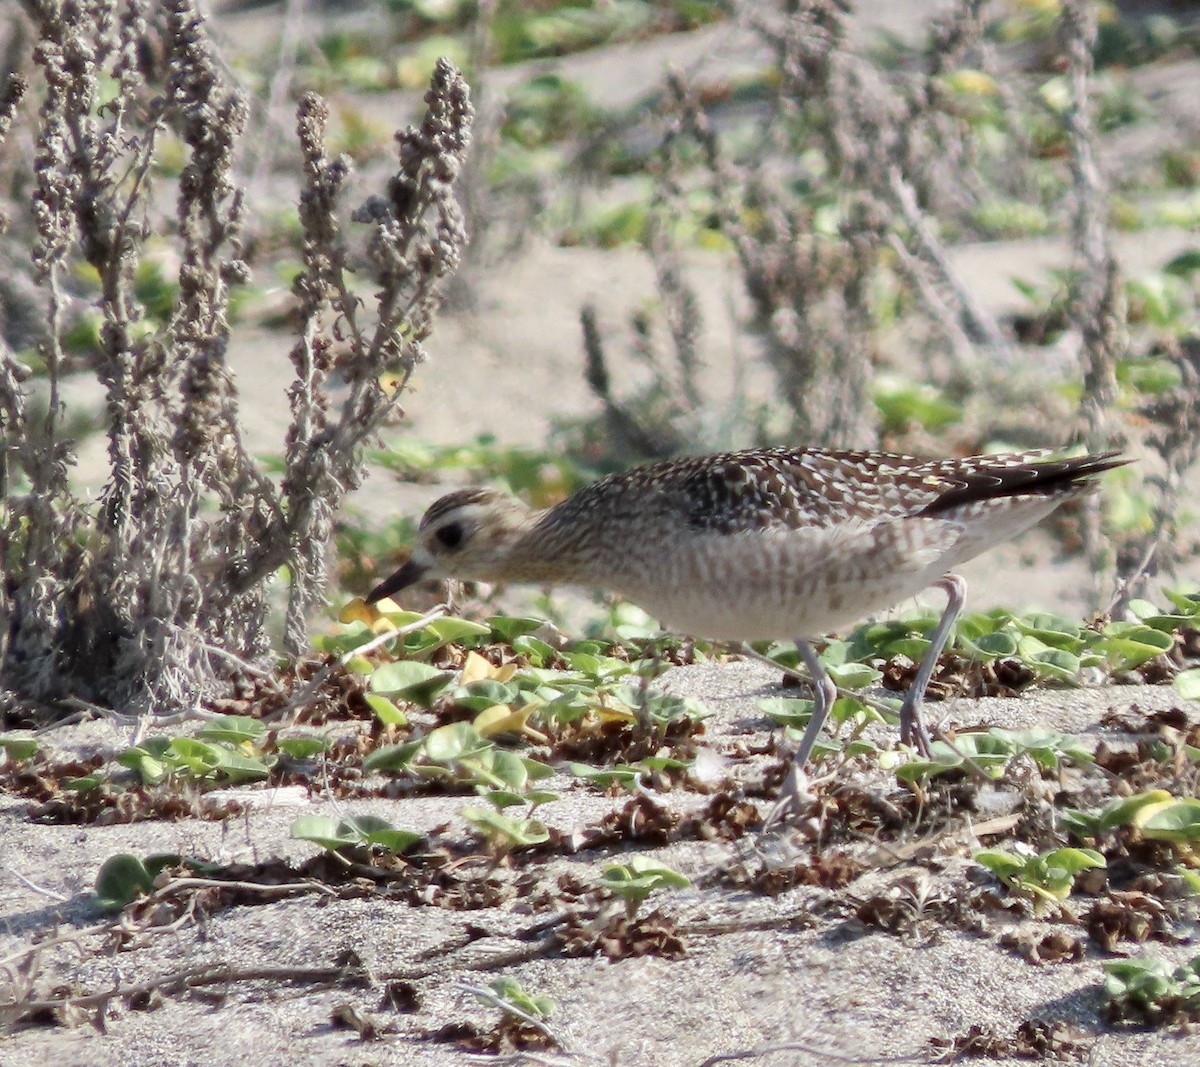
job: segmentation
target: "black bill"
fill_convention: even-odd
[[[374,603],[420,581],[426,575],[426,569],[411,559],[389,577],[374,587],[364,601],[369,605]]]

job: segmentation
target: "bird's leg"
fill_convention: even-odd
[[[807,641],[800,639],[795,642],[810,677],[813,688],[813,710],[809,721],[780,790],[779,797],[768,816],[765,824],[768,828],[790,809],[801,810],[805,802],[812,800],[804,767],[837,696],[836,686],[821,662],[817,653]]]
[[[793,767],[798,767],[802,771],[814,746],[830,710],[837,697],[836,685],[821,662],[814,648],[806,641],[802,639],[796,642],[798,650],[809,674],[813,688],[814,702],[811,716],[793,761]]]
[[[920,715],[927,687],[935,671],[941,654],[950,636],[955,622],[965,603],[966,581],[956,574],[947,574],[935,584],[947,594],[947,605],[930,639],[930,644],[919,666],[917,674],[902,704],[900,714],[901,742],[907,744],[914,743],[923,756],[930,753],[930,737]]]

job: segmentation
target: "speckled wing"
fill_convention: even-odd
[[[683,461],[676,472],[691,528],[723,533],[782,526],[792,528],[915,517],[954,519],[1004,498],[1059,498],[1082,490],[1090,477],[1126,461],[1113,454],[1049,460],[1044,449],[981,457],[928,461],[894,453],[815,449],[779,449],[722,455],[698,465]]]
[[[562,518],[595,511],[611,523],[644,521],[657,509],[677,523],[681,516],[690,530],[724,534],[773,528],[821,528],[922,515],[954,521],[958,513],[1000,497],[1065,495],[1090,476],[1123,462],[1109,454],[1060,460],[1048,459],[1046,450],[1036,450],[962,459],[924,460],[906,455],[874,451],[776,448],[741,451],[654,463],[609,476],[587,487],[558,508]]]
[[[922,467],[943,485],[935,499],[922,507],[920,513],[927,516],[957,514],[986,507],[989,502],[1004,499],[1060,499],[1086,491],[1094,477],[1105,471],[1127,464],[1129,460],[1113,452],[1067,458],[1050,459],[1045,452],[1026,452],[928,462]]]
[[[869,521],[887,510],[895,510],[898,495],[894,480],[895,474],[921,461],[909,457],[867,452],[775,449],[715,456],[707,463],[680,472],[679,488],[685,495],[690,528],[726,534],[749,529],[823,527],[860,519]],[[937,491],[934,486],[913,486],[921,505],[934,501]]]

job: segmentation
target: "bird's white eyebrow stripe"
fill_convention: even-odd
[[[497,495],[492,490],[475,488],[458,491],[444,496],[433,502],[427,509],[422,517],[420,524],[421,529],[427,528],[444,516],[465,506],[483,503]]]

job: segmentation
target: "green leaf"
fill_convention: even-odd
[[[766,643],[760,642],[751,646],[757,651],[771,659],[784,671],[802,676],[804,671],[798,649],[791,643],[785,644],[777,642]],[[843,657],[839,662],[845,662]]]
[[[1105,635],[1093,646],[1094,650],[1104,655],[1110,670],[1131,670],[1171,649],[1174,643],[1172,634],[1141,624],[1115,623],[1105,627]]]
[[[260,780],[269,776],[269,770],[263,758],[242,754],[222,743],[211,743],[192,737],[179,737],[172,740],[163,755],[164,761],[196,778],[205,778],[221,774],[235,781]]]
[[[1073,887],[1075,878],[1084,869],[1106,867],[1104,856],[1092,849],[1061,848],[1042,853],[1036,856],[1024,856],[1001,849],[982,850],[973,855],[976,861],[990,870],[1010,887],[1030,893],[1036,898],[1054,901],[1066,899]]]
[[[968,758],[991,777],[998,778],[1007,764],[1017,752],[1017,747],[1009,737],[998,731],[985,734],[967,733],[957,737],[953,748],[945,742],[934,741],[928,757],[915,756],[896,768],[895,773],[899,780],[909,782],[961,769]]]
[[[1082,646],[1081,634],[1082,628],[1078,622],[1050,613],[1032,613],[1028,615],[1014,617],[1013,622],[1017,629],[1023,634],[1036,639],[1049,647],[1073,652],[1079,650]]]
[[[155,785],[161,783],[170,772],[170,766],[160,757],[170,743],[167,738],[151,738],[141,745],[129,748],[120,754],[116,759],[120,764],[135,771],[146,785]]]
[[[779,725],[794,727],[802,727],[810,720],[813,708],[812,699],[773,697],[756,700],[756,707]]]
[[[381,665],[371,674],[370,687],[374,693],[399,697],[425,707],[430,706],[436,697],[453,679],[453,674],[439,669],[429,664],[410,660],[403,660]]]
[[[217,757],[214,767],[215,772],[237,782],[262,780],[269,777],[270,770],[266,760],[262,757],[246,755],[235,751],[219,748],[216,753]]]
[[[1174,685],[1181,698],[1191,700],[1200,700],[1200,668],[1192,668],[1178,673],[1174,679]]]
[[[15,762],[27,760],[33,757],[38,752],[38,744],[35,738],[6,734],[0,736],[0,748],[6,752],[9,759]]]
[[[104,861],[97,875],[95,904],[102,910],[109,912],[119,911],[136,898],[152,891],[154,880],[165,867],[177,865],[181,858],[174,854],[156,854],[147,856],[145,860],[131,854],[117,854]]]
[[[319,815],[302,816],[293,821],[289,832],[292,839],[310,841],[333,852],[349,847],[377,846],[395,854],[402,853],[424,838],[424,834],[398,829],[383,818],[368,814],[360,814],[339,820],[329,816]]]
[[[408,722],[407,718],[401,710],[388,698],[376,693],[366,694],[366,702],[384,726],[405,726]]]
[[[455,617],[441,617],[430,622],[426,629],[436,634],[442,643],[462,642],[464,639],[489,636],[491,632],[491,627],[472,621]]]
[[[1139,811],[1149,806],[1161,804],[1173,799],[1172,795],[1164,789],[1146,791],[1126,798],[1119,799],[1104,806],[1099,813],[1100,824],[1103,829],[1107,830],[1134,824]]]
[[[424,739],[424,753],[431,762],[445,764],[495,748],[493,743],[483,738],[470,723],[457,722],[433,729]]]
[[[838,724],[852,722],[865,724],[875,722],[883,722],[888,721],[884,714],[873,706],[867,704],[855,696],[839,696],[834,702],[829,712],[831,720]]]
[[[1145,622],[1148,618],[1156,616],[1160,614],[1160,610],[1157,605],[1140,598],[1135,598],[1130,600],[1127,606],[1130,613],[1139,620]]]
[[[386,744],[372,752],[362,763],[363,771],[407,771],[409,764],[425,744],[425,739],[421,737],[420,741],[407,741],[402,744]]]
[[[889,660],[902,655],[915,663],[920,662],[930,647],[930,641],[924,638],[914,637],[906,637],[891,641],[880,650],[882,657]]]
[[[412,760],[424,745],[424,739],[398,744],[383,746],[364,758],[364,769],[374,772],[407,770]]]
[[[538,713],[547,722],[566,725],[584,718],[592,709],[592,701],[589,695],[575,690],[555,696],[553,690],[544,687],[538,692],[538,696],[547,701]]]
[[[401,854],[423,839],[423,835],[416,832],[397,829],[386,829],[376,831],[369,836],[370,843],[377,845],[394,854]]]
[[[1044,855],[1044,860],[1049,867],[1060,868],[1068,872],[1072,876],[1079,874],[1084,870],[1096,868],[1106,868],[1106,861],[1102,854],[1093,849],[1067,847],[1052,850]]]
[[[186,771],[197,778],[208,776],[215,768],[219,759],[218,751],[215,745],[190,737],[173,738],[164,754],[164,758],[174,764],[174,769]]]
[[[1002,880],[1007,880],[1023,872],[1026,866],[1027,858],[1023,857],[1002,849],[985,849],[976,852],[973,857],[974,861],[985,867]]]
[[[1178,254],[1166,263],[1163,268],[1164,272],[1175,275],[1186,277],[1200,270],[1200,249],[1188,249]]]
[[[381,816],[368,813],[364,813],[356,815],[343,817],[339,823],[339,827],[347,834],[361,841],[366,841],[373,832],[392,829],[392,824]]]
[[[637,606],[626,601],[618,601],[609,611],[609,626],[623,643],[630,644],[655,638],[662,632],[657,621]]]
[[[541,628],[545,623],[539,619],[527,617],[497,616],[489,618],[488,622],[495,640],[512,643],[518,638],[531,633]]]
[[[1062,828],[1075,837],[1084,838],[1097,838],[1103,830],[1100,814],[1087,812],[1076,809],[1063,809],[1059,814],[1059,823]]]
[[[1101,962],[1103,970],[1123,986],[1127,986],[1150,977],[1167,978],[1172,974],[1172,966],[1161,958],[1144,956],[1139,958]]]
[[[1200,799],[1190,798],[1178,799],[1149,811],[1145,818],[1139,818],[1134,822],[1144,838],[1162,840],[1179,843],[1200,840]]]
[[[1175,872],[1184,884],[1187,893],[1196,896],[1200,896],[1200,872],[1195,871],[1181,865],[1175,868]]]
[[[526,805],[526,796],[521,793],[500,789],[481,790],[481,795],[499,811],[509,807]]]
[[[490,840],[507,848],[526,847],[540,844],[549,839],[549,831],[540,821],[515,819],[491,810],[469,807],[460,812],[464,818],[479,830]]]
[[[842,689],[855,690],[861,689],[873,684],[881,679],[883,675],[881,671],[867,664],[859,663],[849,663],[841,665],[828,665],[828,672],[837,686]]]
[[[644,773],[642,769],[626,765],[619,765],[609,769],[596,768],[578,762],[569,764],[569,769],[572,774],[587,779],[604,789],[616,783],[626,790],[633,790]]]
[[[205,724],[195,733],[197,737],[212,741],[221,741],[235,745],[246,743],[252,743],[265,733],[266,727],[259,719],[242,716],[223,715]]]
[[[1026,753],[1042,767],[1052,770],[1057,768],[1061,759],[1066,759],[1074,763],[1091,763],[1094,758],[1093,753],[1075,738],[1050,729],[1036,727],[1021,731],[1007,731],[997,728],[989,729],[988,734],[1011,746],[1014,754]]]
[[[334,817],[322,815],[308,815],[297,818],[291,825],[289,834],[292,839],[312,842],[331,851],[360,843],[360,837],[346,830],[341,822]]]
[[[347,672],[363,676],[369,675],[375,670],[376,665],[370,658],[361,655],[357,655],[344,662],[344,668]]]
[[[495,705],[511,705],[515,703],[520,693],[519,685],[514,682],[501,682],[494,679],[482,679],[457,688],[452,695],[455,703],[472,711],[481,712]]]
[[[555,773],[554,768],[549,765],[529,757],[521,757],[529,781],[539,781],[551,776]]]
[[[548,643],[530,635],[516,637],[511,643],[514,651],[527,657],[535,667],[540,666],[548,662],[553,662],[556,655],[555,649]]]
[[[1177,610],[1193,619],[1200,618],[1200,592],[1182,593],[1172,591],[1167,589],[1162,589],[1163,594]]]
[[[642,856],[633,856],[626,864],[613,864],[605,867],[599,882],[602,887],[625,899],[631,912],[653,891],[664,888],[684,888],[691,884],[690,879],[652,859]]]
[[[400,609],[395,611],[386,611],[380,612],[388,622],[397,629],[401,629],[418,621],[423,617],[423,613]],[[361,623],[355,623],[354,626],[362,626],[366,633],[366,639],[372,639],[376,636],[372,630]]]
[[[486,754],[488,758],[482,762],[483,767],[494,775],[498,784],[518,792],[524,789],[528,781],[528,772],[523,760],[518,754],[507,750],[495,748]]]
[[[659,773],[666,771],[677,771],[686,770],[694,762],[690,760],[680,760],[672,757],[660,756],[650,756],[638,761],[638,765],[644,767],[649,771]]]
[[[109,784],[107,775],[101,770],[88,775],[67,779],[62,782],[62,788],[83,795]]]
[[[315,636],[312,640],[314,650],[334,656],[341,656],[376,638],[375,633],[361,621],[348,624],[344,632]]]
[[[1065,683],[1076,684],[1082,665],[1079,657],[1070,652],[1055,648],[1051,648],[1026,657],[1026,662],[1042,677],[1055,679]]]
[[[518,981],[510,977],[502,977],[490,983],[489,987],[499,999],[528,1016],[544,1018],[550,1015],[555,1008],[555,1001],[547,996],[537,996],[527,993]]]
[[[930,431],[935,431],[960,420],[962,416],[961,408],[950,402],[931,385],[889,376],[876,376],[873,387],[873,399],[882,416],[885,429],[899,432],[909,430],[914,423]]]
[[[1018,644],[1017,636],[1005,630],[981,634],[975,638],[969,638],[960,633],[957,638],[957,643],[974,658],[985,661],[1012,657],[1017,654]]]
[[[277,741],[279,749],[287,756],[293,759],[307,759],[329,749],[331,743],[327,737],[305,736],[280,737]]]

